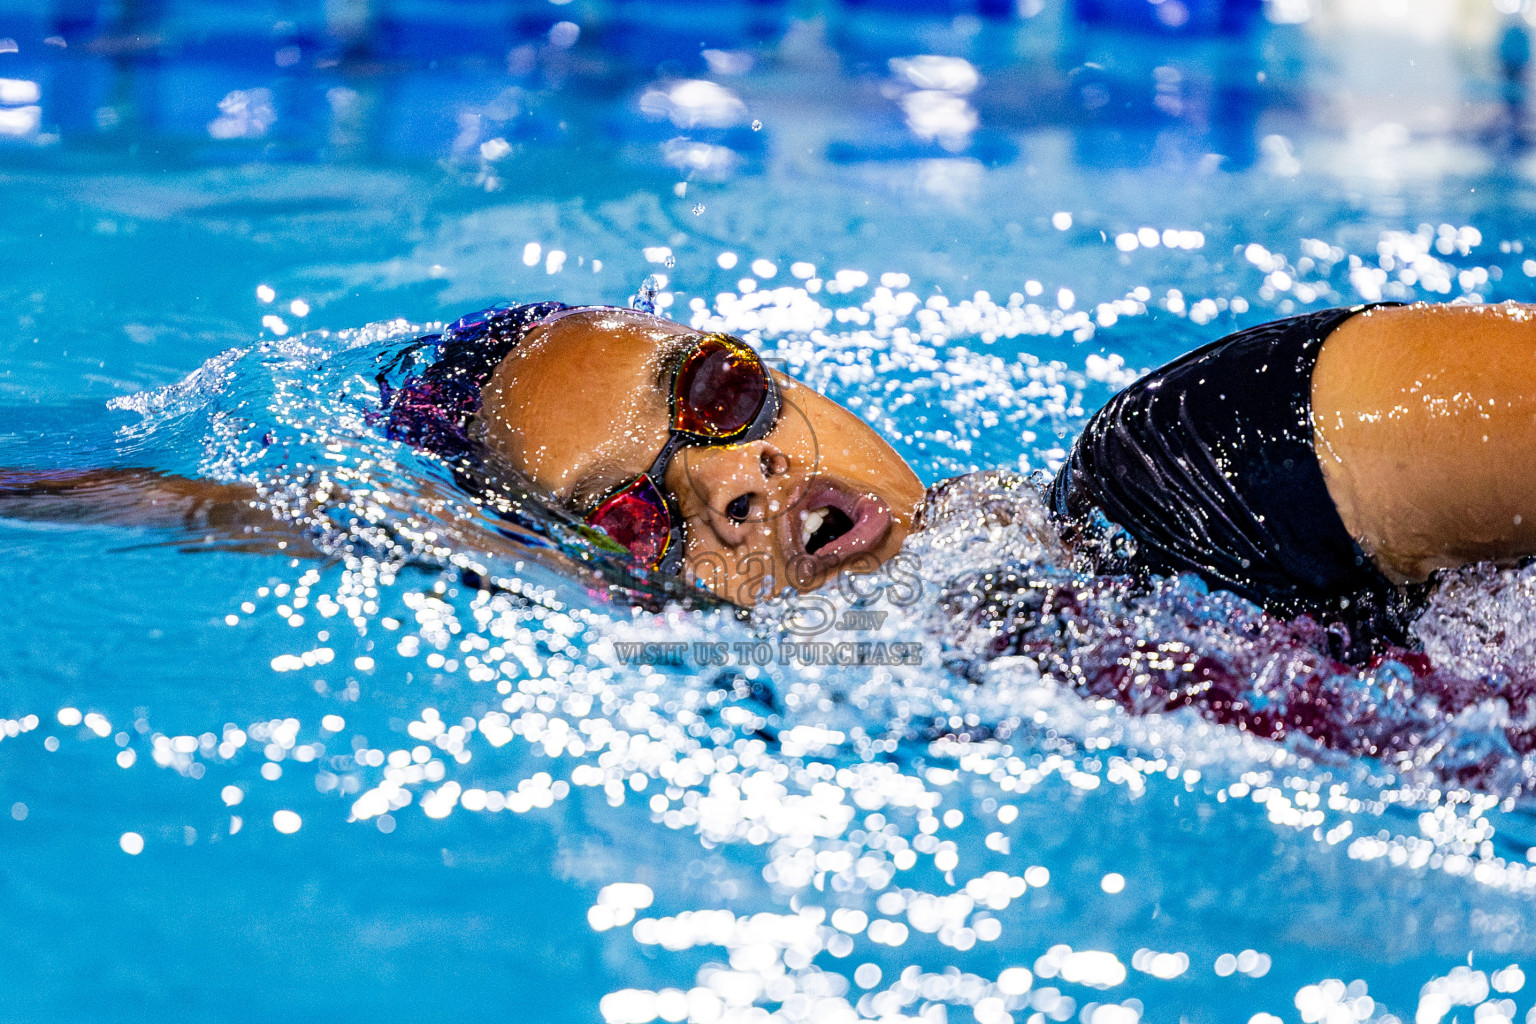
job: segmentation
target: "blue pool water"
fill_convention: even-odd
[[[65,3],[0,3],[0,466],[137,466],[255,483],[291,515],[329,520],[296,559],[138,527],[0,519],[9,584],[0,594],[0,1020],[423,1019],[565,1021],[1289,1022],[1528,1021],[1536,948],[1531,686],[1536,670],[1532,572],[1469,572],[1448,583],[1417,628],[1425,656],[1354,671],[1328,662],[1326,640],[1180,580],[1139,599],[1050,567],[1025,490],[994,478],[916,545],[916,592],[836,639],[917,646],[920,664],[847,668],[800,657],[786,608],[743,621],[716,611],[633,612],[499,547],[474,510],[432,504],[451,489],[442,468],[378,436],[377,366],[427,326],[506,297],[624,304],[650,274],[670,316],[735,331],[878,426],[929,482],[972,470],[1050,471],[1089,413],[1138,372],[1229,330],[1293,311],[1379,298],[1528,299],[1536,265],[1536,171],[1520,81],[1521,5],[1275,1],[1222,29],[1219,5],[864,3]],[[1110,691],[1117,672],[1153,682],[1198,657],[1267,701],[1327,693],[1332,711],[1313,734],[1259,739],[1201,705],[1162,711]],[[1081,607],[1030,656],[994,650],[992,620],[963,612],[969,575],[1004,566],[1030,577],[1018,607],[1054,584],[1082,589]],[[637,665],[643,643],[682,643],[681,664]],[[329,480],[381,531],[313,496]],[[971,514],[977,505],[1013,508],[1013,531]],[[465,585],[465,569],[502,584],[497,595]]]

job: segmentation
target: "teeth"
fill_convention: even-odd
[[[805,547],[809,545],[810,540],[823,523],[826,517],[825,509],[819,509],[806,514],[802,528],[802,546]]]

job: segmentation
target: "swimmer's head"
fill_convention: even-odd
[[[681,520],[682,574],[726,600],[745,606],[786,586],[810,591],[841,571],[872,571],[899,550],[925,493],[919,479],[894,450],[857,416],[790,377],[769,370],[777,395],[778,416],[764,415],[738,443],[682,445],[659,479]],[[646,474],[669,441],[674,379],[709,336],[665,319],[617,308],[579,308],[556,313],[533,325],[494,371],[482,393],[476,431],[491,451],[579,514],[589,515],[622,488]]]

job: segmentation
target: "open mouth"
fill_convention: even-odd
[[[822,480],[815,484],[801,505],[800,520],[794,540],[801,551],[828,566],[839,564],[852,557],[873,551],[886,537],[892,525],[892,514],[883,502],[867,494],[849,493],[830,481]]]
[[[801,539],[806,552],[813,555],[834,541],[848,533],[855,525],[854,520],[839,508],[829,506],[812,511],[806,515],[802,528]]]

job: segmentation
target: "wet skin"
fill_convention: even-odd
[[[746,607],[786,586],[811,591],[840,571],[871,571],[895,554],[911,530],[925,491],[917,476],[884,440],[854,414],[791,378],[774,371],[784,405],[776,424],[763,439],[737,445],[684,447],[668,466],[663,484],[674,497],[685,522],[685,574],[719,596]],[[579,512],[589,512],[609,493],[649,468],[668,438],[670,369],[702,336],[684,325],[622,309],[587,308],[569,311],[534,328],[496,370],[483,392],[477,430],[488,449]]]
[[[1312,390],[1314,442],[1330,494],[1348,530],[1388,577],[1400,582],[1424,580],[1433,570],[1482,561],[1507,562],[1536,553],[1536,307],[1514,303],[1454,306],[1420,303],[1369,310],[1344,322],[1325,340],[1314,371]]]

